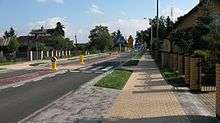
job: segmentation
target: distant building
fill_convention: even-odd
[[[30,48],[34,47],[38,44],[36,43],[45,43],[45,41],[47,41],[52,35],[55,31],[55,29],[45,29],[42,25],[41,29],[35,29],[31,30],[31,31],[28,36],[22,36],[18,37],[18,38],[21,43],[23,47],[23,49],[28,50],[30,50]]]

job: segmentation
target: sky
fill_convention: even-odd
[[[43,26],[46,28],[51,28],[55,27],[56,23],[60,22],[64,24],[66,33],[66,37],[73,39],[75,34],[76,34],[78,38],[78,42],[83,43],[90,41],[88,40],[89,31],[97,25],[103,25],[109,27],[110,32],[120,29],[124,36],[127,37],[131,35],[135,36],[136,31],[145,29],[149,27],[148,19],[143,18],[153,18],[156,14],[156,0],[0,0],[0,35],[1,37],[4,33],[6,29],[7,31],[10,27],[14,28],[18,36],[22,35],[26,35],[33,29],[37,29]],[[174,20],[190,11],[192,8],[198,4],[199,0],[160,0],[160,16],[171,16],[171,7],[175,8],[174,9]]]

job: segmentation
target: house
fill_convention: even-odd
[[[181,17],[179,17],[177,22],[174,25],[174,30],[173,28],[174,32],[176,30],[185,29],[189,29],[193,27],[197,24],[197,18],[201,16],[202,16],[202,12],[201,8],[202,4],[205,0],[200,0],[199,4],[196,6],[189,12],[185,15]],[[210,7],[209,5],[210,11],[211,13],[214,18],[214,22],[217,24],[220,24],[220,0],[209,0],[213,2],[212,3]],[[162,48],[162,51],[169,52],[171,51],[171,44],[169,40],[169,35],[164,41]],[[178,48],[179,47],[174,46],[173,47],[174,53]]]
[[[21,43],[22,47],[22,49],[27,51],[28,50],[29,50],[34,47],[40,43],[45,43],[45,41],[47,41],[52,35],[55,31],[55,29],[45,29],[42,25],[41,29],[37,29],[31,30],[31,31],[28,36],[22,36],[18,37],[18,39]]]

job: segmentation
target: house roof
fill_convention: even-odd
[[[199,6],[200,8],[203,2],[202,1],[197,5],[189,12],[183,16],[179,17],[178,20],[174,25],[174,29],[178,27],[180,23],[184,21],[185,19],[186,18],[192,15],[199,10]]]
[[[8,45],[10,41],[10,39],[5,39],[1,37],[0,38],[0,46],[8,46]]]

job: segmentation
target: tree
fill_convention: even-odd
[[[11,37],[15,36],[15,29],[14,31],[13,27],[11,27],[9,33],[10,38]]]
[[[202,16],[198,17],[197,21],[197,25],[194,27],[192,32],[193,36],[193,48],[196,50],[202,50],[207,49],[209,44],[208,40],[203,39],[202,37],[206,35],[210,32],[210,27],[209,29],[211,22],[212,24],[213,19],[212,15],[211,15],[209,6],[212,4],[208,1],[204,1],[202,6],[201,7]]]
[[[95,28],[90,31],[89,40],[90,38],[90,45],[93,46],[94,49],[99,50],[102,52],[106,50],[108,50],[112,49],[114,44],[113,45],[113,40],[109,32],[108,27],[104,26],[99,25],[101,26],[96,26]]]
[[[55,30],[53,35],[58,36],[60,35],[64,37],[65,35],[64,27],[65,29],[64,25],[61,24],[61,22],[57,22]]]
[[[64,38],[64,37],[60,35],[58,36],[53,36],[47,40],[49,41],[46,42],[46,46],[50,48],[51,49],[62,50],[71,49],[72,48],[72,44],[70,40],[68,38]]]
[[[12,36],[14,37],[10,37],[10,41],[8,46],[7,47],[7,51],[11,53],[12,53],[16,52],[20,45],[20,44],[16,36]]]

